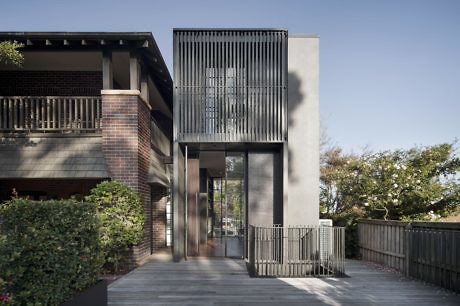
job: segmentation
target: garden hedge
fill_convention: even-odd
[[[46,201],[32,201],[24,199],[14,199],[0,205],[0,216],[2,223],[3,237],[0,241],[0,278],[6,281],[8,293],[12,295],[13,305],[58,305],[65,301],[70,299],[77,293],[89,287],[98,281],[102,259],[99,242],[99,223],[96,213],[96,208],[94,204],[83,203],[72,200]]]
[[[101,248],[103,252],[104,260],[104,273],[118,273],[120,266],[124,264],[125,256],[131,247],[140,243],[143,236],[143,230],[145,219],[144,211],[139,196],[128,186],[115,180],[110,181],[103,181],[90,191],[90,195],[85,198],[86,202],[93,203],[97,208],[97,214],[101,225],[100,238]]]

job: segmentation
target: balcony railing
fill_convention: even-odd
[[[0,132],[75,132],[82,133],[99,131],[101,127],[101,97],[95,96],[70,97],[64,96],[0,96]]]

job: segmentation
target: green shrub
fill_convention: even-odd
[[[58,305],[69,299],[78,292],[85,289],[95,283],[98,279],[102,260],[99,244],[99,223],[96,216],[96,209],[93,204],[77,202],[73,200],[47,201],[32,201],[24,199],[14,199],[1,205],[0,210],[0,216],[3,222],[2,229],[5,236],[0,242],[0,277],[7,282],[7,292],[12,293],[13,305]]]
[[[12,301],[10,294],[7,291],[7,285],[5,281],[1,278],[0,279],[0,306],[9,305],[11,305]],[[0,235],[0,239],[2,239],[4,237]],[[1,241],[0,244],[1,246]]]
[[[131,188],[126,185],[114,180],[115,181],[103,181],[90,191],[90,195],[84,199],[88,202],[95,203],[97,207],[99,220],[101,224],[100,239],[102,249],[104,254],[105,262],[104,267],[107,272],[117,272],[121,263],[124,254],[134,245],[138,244],[142,240],[145,217],[142,205],[139,197]]]

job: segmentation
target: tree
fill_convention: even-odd
[[[361,197],[370,217],[382,217],[382,210],[385,211],[385,218],[400,220],[415,219],[430,219],[434,216],[445,216],[452,212],[459,204],[460,194],[460,188],[459,181],[456,175],[460,168],[460,159],[455,156],[452,144],[443,144],[425,148],[416,148],[406,151],[399,150],[388,154],[383,153],[373,156],[369,161],[370,166],[366,177],[367,183],[357,189],[363,193]],[[380,207],[380,214],[376,209]],[[365,194],[366,190],[370,193]]]
[[[7,65],[20,66],[22,66],[24,59],[23,54],[18,50],[24,47],[23,43],[18,43],[14,41],[13,42],[9,41],[3,41],[1,42],[0,43],[0,63]]]
[[[346,227],[347,256],[356,256],[357,250],[356,227],[358,218],[366,218],[392,220],[430,220],[447,216],[460,206],[460,186],[458,172],[460,168],[460,159],[455,155],[454,144],[441,144],[436,146],[426,147],[418,147],[407,150],[386,151],[377,153],[365,152],[359,155],[355,154],[344,154],[341,149],[335,146],[324,150],[321,159],[321,183],[320,198],[321,214],[323,218],[332,218],[337,225]]]
[[[398,220],[429,219],[435,216],[446,216],[459,206],[460,186],[457,173],[460,169],[460,160],[455,154],[453,144],[441,144],[436,146],[404,150],[388,151],[376,153],[365,153],[360,156],[344,155],[340,149],[329,150],[323,158],[323,164],[321,168],[321,200],[324,215],[339,214],[353,210],[360,213],[363,217]]]

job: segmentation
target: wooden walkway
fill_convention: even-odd
[[[165,260],[153,260],[109,285],[109,305],[269,305],[405,305],[431,305],[460,305],[460,296],[415,280],[407,279],[397,273],[386,271],[382,268],[363,261],[346,261],[346,271],[349,277],[343,278],[249,278],[242,260],[224,259],[192,258],[185,262],[175,263]]]

